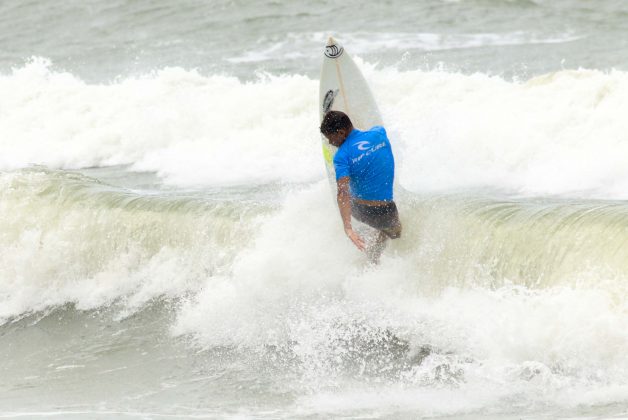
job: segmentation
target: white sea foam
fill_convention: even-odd
[[[248,83],[228,76],[207,76],[177,68],[100,85],[90,85],[69,74],[51,71],[45,61],[37,60],[0,78],[0,148],[0,169],[8,170],[36,163],[56,168],[72,168],[130,163],[136,171],[155,171],[168,183],[180,185],[223,185],[317,180],[323,177],[317,122],[317,82],[302,76],[263,76]],[[625,199],[628,195],[628,170],[622,157],[628,152],[627,121],[622,115],[628,104],[628,76],[625,72],[563,71],[525,81],[508,82],[498,77],[449,73],[377,69],[359,61],[381,106],[397,155],[400,184],[417,192],[475,187],[488,187],[530,194],[564,194]]]
[[[71,303],[79,309],[109,308],[116,302],[123,316],[138,312],[155,299],[173,300],[176,319],[171,331],[177,336],[193,336],[200,347],[235,349],[251,360],[269,353],[279,372],[296,363],[300,379],[291,389],[299,395],[294,408],[296,414],[343,413],[377,409],[384,415],[394,415],[402,404],[408,411],[431,415],[459,414],[512,409],[512,400],[523,413],[544,405],[573,408],[585,401],[592,405],[618,402],[625,396],[628,362],[623,351],[628,345],[625,269],[621,238],[602,235],[622,219],[622,209],[606,218],[587,219],[593,208],[572,220],[545,210],[528,224],[511,209],[506,218],[490,213],[491,206],[479,204],[476,216],[439,199],[416,209],[411,202],[400,202],[405,236],[389,246],[379,267],[364,267],[364,258],[344,236],[326,181],[290,194],[277,211],[247,215],[244,208],[223,212],[194,201],[169,202],[167,198],[134,195],[98,184],[94,180],[63,172],[32,169],[0,175],[0,320]],[[547,261],[529,256],[525,243],[548,242],[536,251],[550,253]],[[598,258],[586,273],[588,254]],[[568,263],[579,256],[583,265]],[[527,288],[528,276],[537,281]],[[574,257],[564,258],[566,248]],[[547,222],[548,229],[535,226]],[[603,277],[615,271],[615,278]]]
[[[393,415],[401,404],[425,415],[458,414],[511,407],[513,400],[523,412],[545,404],[569,408],[624,401],[628,365],[623,349],[628,348],[626,295],[627,251],[621,235],[610,235],[626,226],[623,207],[595,204],[569,207],[489,202],[437,195],[407,196],[399,201],[404,228],[403,238],[390,245],[379,267],[363,268],[364,258],[344,237],[322,170],[315,116],[317,83],[303,76],[265,77],[250,83],[175,69],[105,85],[89,85],[68,74],[51,72],[44,63],[36,62],[0,79],[0,89],[9,95],[0,112],[0,126],[11,136],[1,137],[3,169],[18,168],[34,162],[63,167],[124,163],[159,172],[167,183],[217,185],[292,179],[321,181],[288,195],[277,211],[258,212],[245,202],[220,210],[194,199],[142,196],[66,172],[37,168],[0,174],[0,321],[71,303],[81,310],[108,307],[115,301],[123,316],[134,313],[156,299],[177,301],[173,334],[194,337],[201,347],[240,349],[250,356],[276,349],[280,363],[297,363],[300,377],[295,413],[353,413],[362,409]],[[402,185],[422,193],[469,187],[503,188],[520,192],[620,196],[628,175],[618,155],[625,148],[623,110],[628,80],[624,72],[567,71],[524,82],[508,82],[496,77],[374,68],[361,64],[381,105],[395,145]],[[42,116],[33,123],[28,114]]]
[[[400,170],[401,183],[414,190],[432,190],[489,186],[533,194],[565,194],[619,198],[628,196],[628,172],[622,157],[628,152],[627,121],[620,116],[628,103],[628,75],[618,71],[607,73],[585,70],[560,72],[521,82],[507,82],[500,78],[478,74],[470,76],[445,73],[400,72],[392,69],[380,72],[372,70],[367,72],[383,106],[385,120],[397,131],[402,146],[400,152],[403,163]]]
[[[267,346],[288,348],[302,364],[303,382],[308,391],[296,404],[301,414],[317,412],[342,413],[376,409],[387,415],[406,409],[426,415],[463,414],[515,402],[524,411],[545,404],[575,409],[584,397],[593,404],[617,401],[618,391],[624,389],[628,363],[622,351],[628,344],[628,337],[623,326],[628,322],[625,295],[593,285],[576,286],[569,278],[554,286],[531,288],[506,284],[495,288],[442,286],[434,289],[428,264],[419,265],[403,251],[404,243],[396,243],[378,268],[360,269],[359,255],[341,234],[332,206],[317,206],[328,193],[320,186],[291,197],[280,212],[269,217],[251,244],[237,258],[231,275],[208,278],[200,293],[188,301],[181,310],[174,333],[195,335],[201,345],[211,347],[230,346],[263,351]],[[426,356],[416,356],[426,344],[430,350]],[[605,398],[599,389],[609,390],[614,396]],[[419,248],[428,248],[433,244],[423,243]],[[305,216],[308,223],[298,223]]]
[[[254,83],[244,83],[233,77],[221,76],[204,77],[195,72],[174,68],[143,77],[126,79],[106,85],[88,85],[70,74],[50,71],[45,60],[36,60],[26,66],[0,78],[0,95],[4,98],[0,107],[0,149],[0,168],[4,170],[23,167],[35,163],[57,168],[73,168],[134,163],[134,169],[159,172],[169,182],[179,184],[210,184],[259,183],[283,180],[301,181],[319,177],[323,167],[318,153],[311,153],[319,148],[316,107],[316,82],[301,76],[265,77]]]

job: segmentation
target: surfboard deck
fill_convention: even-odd
[[[325,48],[320,78],[319,101],[319,113],[321,122],[326,112],[333,110],[345,112],[351,120],[355,128],[362,130],[367,130],[376,125],[383,125],[383,121],[379,110],[372,93],[362,73],[342,45],[330,36]],[[336,182],[333,161],[337,148],[329,144],[328,140],[321,134],[323,151],[327,173],[335,195]]]

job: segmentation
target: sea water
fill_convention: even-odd
[[[533,0],[318,1],[28,1],[0,3],[0,418],[466,418],[617,418],[628,416],[628,4],[622,1]],[[396,197],[404,229],[402,238],[390,243],[379,266],[366,266],[366,259],[346,238],[326,179],[318,130],[318,72],[327,35],[334,35],[356,59],[380,106],[396,155],[399,190]]]

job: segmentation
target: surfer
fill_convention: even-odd
[[[388,238],[395,239],[400,237],[402,229],[396,205],[393,198],[394,160],[390,143],[385,130],[382,126],[376,126],[366,131],[360,131],[354,128],[349,116],[339,111],[330,111],[325,114],[320,127],[321,132],[338,150],[333,161],[336,175],[338,204],[346,235],[361,251],[365,251],[371,262],[378,263]],[[351,216],[376,229],[379,233],[374,243],[368,247],[362,237],[352,229]]]

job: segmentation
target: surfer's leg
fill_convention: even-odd
[[[369,263],[378,264],[381,256],[385,248],[388,239],[396,239],[400,237],[402,229],[395,203],[393,202],[385,206],[370,206],[356,203],[352,203],[352,213],[355,218],[373,228],[376,229],[376,236],[369,241],[366,252]]]
[[[369,263],[374,264],[379,264],[380,257],[384,250],[385,249],[388,236],[384,231],[379,231],[379,232],[374,242],[367,248],[366,252]]]

